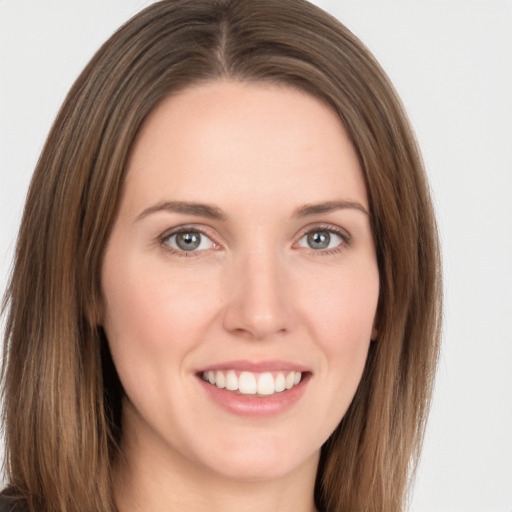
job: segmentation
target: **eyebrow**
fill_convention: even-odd
[[[360,211],[370,217],[369,211],[361,204],[359,202],[342,200],[334,200],[336,201],[331,201],[314,204],[307,204],[295,209],[294,216],[299,218],[326,213],[341,209],[354,209]]]
[[[190,202],[174,201],[163,201],[145,209],[137,216],[136,221],[138,221],[156,212],[165,211],[193,215],[218,220],[226,220],[226,215],[219,208],[206,204]]]
[[[163,201],[145,209],[136,217],[136,222],[156,212],[165,211],[193,215],[212,219],[226,221],[227,217],[221,209],[211,205],[200,203],[177,201]],[[370,215],[367,209],[357,202],[342,200],[331,201],[314,204],[307,204],[300,207],[295,210],[293,216],[299,218],[326,213],[341,209],[354,209],[360,211],[366,215]]]

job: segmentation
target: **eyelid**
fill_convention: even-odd
[[[197,256],[212,249],[217,251],[222,245],[217,241],[216,237],[211,234],[209,229],[205,228],[204,226],[200,226],[193,224],[184,224],[169,229],[163,232],[158,238],[159,244],[166,250],[176,255],[189,257],[192,256]],[[213,245],[213,248],[192,251],[188,251],[177,249],[166,243],[171,237],[184,232],[196,232],[209,239]]]
[[[318,250],[310,249],[311,252],[318,255],[323,254],[324,255],[339,251],[341,247],[351,247],[352,238],[351,234],[345,229],[333,224],[319,223],[321,224],[310,224],[304,227],[300,232],[296,242],[294,244],[295,247],[302,238],[312,232],[319,231],[325,231],[335,234],[341,237],[343,243],[335,248],[330,249]]]
[[[214,246],[213,249],[216,250],[222,247],[222,244],[217,241],[217,237],[209,232],[212,231],[204,226],[199,226],[195,224],[183,224],[169,229],[163,232],[158,238],[158,243],[171,253],[181,256],[198,256],[211,249],[204,249],[196,251],[188,251],[176,249],[165,242],[174,235],[189,231],[195,231],[208,238]],[[314,224],[310,224],[301,229],[293,245],[294,248],[302,238],[311,232],[318,231],[325,231],[336,234],[341,237],[343,243],[336,247],[331,249],[316,250],[310,249],[311,252],[317,254],[331,254],[339,251],[341,247],[350,247],[352,238],[351,234],[347,230],[336,225],[324,223]],[[308,250],[304,246],[300,248]]]

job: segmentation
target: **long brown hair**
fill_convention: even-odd
[[[415,139],[394,89],[378,64],[361,42],[334,18],[303,0],[165,0],[148,7],[123,26],[102,46],[72,87],[53,126],[32,178],[17,244],[13,274],[4,304],[7,314],[3,369],[6,464],[11,492],[25,498],[32,512],[115,511],[110,473],[121,433],[120,412],[122,390],[111,361],[104,333],[97,323],[102,306],[100,271],[105,246],[118,208],[127,161],[135,137],[146,117],[163,98],[194,83],[226,77],[238,81],[284,83],[322,99],[339,115],[358,153],[366,178],[381,282],[378,312],[378,339],[372,343],[362,380],[348,412],[322,449],[315,498],[318,508],[327,511],[363,511],[396,512],[403,509],[407,487],[419,454],[431,395],[439,341],[441,295],[438,242],[427,181]]]

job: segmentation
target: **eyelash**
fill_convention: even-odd
[[[166,250],[177,256],[184,257],[197,257],[208,249],[188,251],[176,249],[170,246],[168,242],[172,237],[182,233],[195,232],[209,239],[213,245],[215,249],[219,248],[221,245],[205,230],[193,225],[189,226],[185,225],[166,232],[160,236],[158,240],[160,245]],[[343,249],[351,246],[351,237],[346,231],[331,225],[316,225],[304,229],[298,239],[293,245],[295,246],[306,236],[311,233],[320,232],[325,232],[339,236],[341,240],[340,244],[331,249],[315,250],[311,248],[309,250],[310,254],[317,256],[326,256],[336,254],[342,251]],[[300,248],[308,250],[304,246]]]
[[[209,239],[216,249],[221,245],[215,241],[214,237],[208,233],[205,230],[193,225],[183,225],[166,232],[159,237],[159,243],[164,249],[175,255],[182,257],[197,257],[206,250],[196,251],[188,251],[176,249],[172,247],[167,243],[172,237],[180,234],[181,233],[191,233],[189,232],[197,233]]]
[[[306,227],[298,239],[299,241],[309,234],[317,232],[325,232],[339,236],[341,240],[340,244],[331,249],[317,250],[309,249],[310,254],[314,256],[327,256],[337,254],[351,246],[351,242],[352,238],[349,233],[333,225],[321,224],[319,225],[315,225],[311,227]],[[298,243],[297,241],[294,245]]]

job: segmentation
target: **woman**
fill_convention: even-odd
[[[439,258],[435,226],[427,183],[415,141],[396,94],[373,57],[349,31],[318,8],[297,0],[219,1],[160,1],[134,17],[105,43],[73,86],[53,127],[33,177],[20,232],[13,275],[7,295],[8,310],[4,360],[4,409],[8,479],[4,505],[35,511],[106,511],[198,509],[249,510],[395,511],[403,509],[407,489],[420,449],[438,350],[440,310]]]

